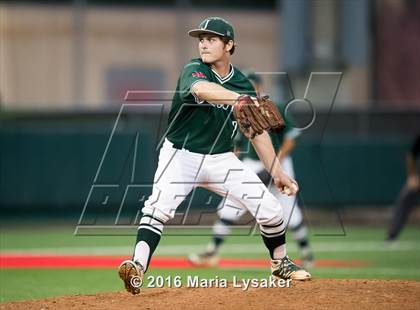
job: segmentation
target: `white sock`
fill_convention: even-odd
[[[142,268],[146,269],[148,263],[150,251],[150,247],[149,246],[146,242],[142,241],[141,241],[136,244],[136,245],[134,253],[134,258],[132,259],[136,262],[138,262],[144,267]]]
[[[273,254],[274,259],[281,259],[285,257],[287,255],[286,250],[286,244],[282,244],[284,245],[279,246],[274,249]]]

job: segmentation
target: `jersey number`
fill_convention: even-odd
[[[238,126],[238,125],[237,121],[232,121],[232,124],[234,128],[232,132],[231,139],[235,136]]]

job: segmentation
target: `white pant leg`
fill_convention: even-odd
[[[283,194],[272,184],[269,189],[274,196],[279,200],[282,207],[283,207],[284,217],[287,223],[292,227],[295,227],[302,222],[302,214],[296,200],[296,196],[288,196]],[[234,222],[238,221],[240,217],[246,213],[246,211],[242,206],[238,206],[232,199],[227,198],[222,200],[218,207],[218,214],[220,218]],[[264,168],[262,161],[245,158],[243,162],[247,167],[251,168],[253,172],[258,172]],[[292,160],[290,156],[287,156],[281,163],[287,174],[293,178],[295,177]]]
[[[229,235],[231,231],[230,223],[235,223],[247,212],[246,208],[242,206],[228,198],[224,198],[219,204],[217,208],[217,212],[220,220],[216,221],[213,226],[213,234],[217,236]],[[225,222],[228,221],[229,223]]]
[[[237,207],[246,208],[253,216],[259,224],[266,227],[265,232],[268,233],[280,234],[284,233],[283,212],[279,202],[270,192],[261,181],[252,169],[247,166],[242,162],[232,153],[225,153],[223,154],[206,156],[206,158],[204,166],[206,170],[207,182],[203,186],[227,198]],[[272,230],[270,226],[276,226]]]
[[[233,222],[237,222],[246,212],[246,208],[245,208],[234,201],[228,198],[225,198],[219,203],[217,211],[219,218]]]
[[[192,153],[185,150],[174,149],[170,141],[166,139],[160,151],[159,158],[158,167],[155,174],[152,193],[147,200],[142,210],[143,214],[146,214],[165,222],[174,217],[176,209],[199,181],[201,176],[201,164],[205,156],[197,153]]]
[[[231,221],[232,222],[237,222],[247,211],[245,207],[240,205],[236,202],[232,200],[228,197],[227,197],[221,201],[217,207],[218,213],[219,218]],[[260,161],[252,160],[248,160],[246,159],[242,161],[255,172],[259,171],[260,165],[263,169],[263,166]]]

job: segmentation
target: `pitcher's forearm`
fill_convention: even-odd
[[[220,104],[235,105],[236,101],[240,94],[233,91],[227,89],[215,83],[203,81],[201,81],[194,84],[191,90],[197,97],[201,100],[216,104]]]

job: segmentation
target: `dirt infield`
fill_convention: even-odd
[[[293,282],[290,288],[251,288],[246,291],[231,286],[227,288],[172,288],[150,289],[145,290],[139,295],[133,296],[125,292],[103,293],[92,295],[81,295],[57,297],[40,300],[6,303],[0,304],[0,309],[130,309],[258,309],[356,309],[420,309],[420,282],[400,280],[349,280],[318,279],[306,282]]]

